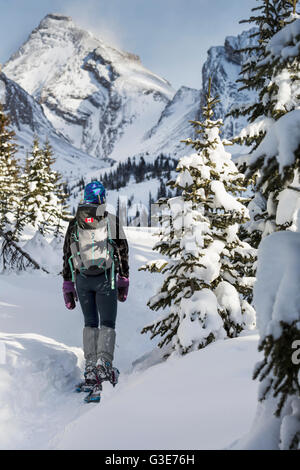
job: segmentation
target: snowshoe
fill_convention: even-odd
[[[82,381],[76,386],[75,391],[78,393],[85,392],[83,393],[88,393],[92,391],[93,387],[94,384],[89,384],[85,381]]]
[[[99,359],[96,367],[93,371],[94,376],[93,380],[96,382],[93,386],[84,400],[87,403],[96,402],[100,402],[101,398],[102,386],[103,381],[109,381],[114,387],[118,382],[118,380],[120,373],[118,369],[112,366],[110,362],[102,359]]]
[[[99,381],[102,382],[107,380],[108,381],[114,386],[118,383],[118,381],[120,373],[118,369],[114,367],[112,367],[112,364],[108,361],[103,360],[105,359],[99,359],[97,363],[96,369],[96,373]]]
[[[95,384],[89,394],[85,397],[84,401],[87,403],[93,403],[91,402],[98,403],[99,403],[101,399],[101,396],[102,386],[100,382]]]
[[[78,393],[84,392],[87,393],[91,392],[94,386],[97,382],[97,378],[95,374],[95,367],[91,365],[90,365],[86,367],[84,374],[84,376],[85,380],[79,383],[76,387],[75,391]]]
[[[111,373],[110,382],[113,386],[114,388],[117,385],[120,373],[118,369],[114,367],[113,366]]]

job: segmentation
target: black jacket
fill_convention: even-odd
[[[112,234],[112,238],[115,246],[117,259],[117,270],[121,276],[129,278],[128,251],[128,243],[125,237],[124,231],[119,222],[119,218],[109,214],[109,217],[113,218],[115,222],[115,233]],[[69,264],[69,259],[71,255],[71,251],[70,247],[71,243],[71,236],[75,229],[76,216],[70,221],[65,237],[63,251],[63,267],[62,274],[64,280],[72,280],[72,275],[71,270]]]

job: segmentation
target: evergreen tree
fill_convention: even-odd
[[[154,202],[152,196],[151,191],[149,191],[148,202],[148,224],[149,228],[151,226],[152,210],[152,205]]]
[[[270,40],[275,33],[282,29],[285,24],[293,19],[293,15],[292,11],[296,12],[296,6],[297,0],[257,0],[259,5],[252,8],[253,14],[249,19],[240,21],[240,23],[248,23],[257,25],[257,29],[252,36],[257,38],[257,45],[252,45],[240,51],[249,55],[242,68],[241,77],[238,82],[242,83],[240,90],[254,90],[258,96],[254,103],[251,103],[240,108],[235,108],[231,113],[235,118],[242,115],[248,117],[248,121],[252,124],[242,131],[240,135],[233,141],[249,145],[254,145],[255,149],[264,137],[269,124],[270,120],[277,119],[286,111],[283,106],[278,107],[278,100],[275,98],[278,93],[278,84],[273,79],[274,72],[273,67],[275,64],[264,59],[270,54],[268,46]]]
[[[299,372],[300,356],[300,316],[299,295],[300,273],[299,269],[300,243],[299,233],[294,233],[290,231],[281,231],[272,234],[264,239],[258,251],[258,262],[257,277],[254,294],[254,302],[257,312],[259,338],[259,351],[263,352],[262,359],[255,367],[254,378],[260,380],[258,395],[259,404],[254,421],[249,433],[239,444],[239,448],[253,449],[262,448],[270,450],[299,450],[300,446],[300,376]]]
[[[48,141],[42,150],[36,136],[31,151],[26,160],[25,167],[22,177],[22,195],[19,221],[19,227],[29,224],[37,228],[43,233],[47,232],[52,233],[57,236],[62,232],[61,225],[61,220],[68,220],[69,216],[65,206],[66,196],[63,189],[63,185],[60,181],[60,175],[51,168],[54,162],[53,153],[50,145]]]
[[[42,214],[46,203],[46,198],[45,177],[47,166],[37,138],[35,136],[31,152],[27,154],[24,171],[22,177],[23,184],[22,185],[22,205],[23,223],[35,226],[38,219],[39,220],[43,220]]]
[[[47,222],[50,231],[53,232],[55,237],[59,237],[63,234],[62,222],[70,220],[70,213],[66,205],[67,195],[64,184],[61,180],[61,176],[58,171],[55,171],[52,167],[55,162],[55,160],[52,148],[48,140],[46,140],[43,150],[43,155],[46,163],[48,183],[48,191],[47,200],[44,211],[44,217]]]
[[[4,113],[2,105],[0,103],[0,229],[5,230],[9,228],[10,232],[12,229],[12,225],[15,221],[16,214],[19,202],[19,168],[16,160],[14,156],[17,150],[16,145],[14,141],[15,137],[15,133],[9,129],[10,123],[10,117]]]
[[[269,123],[269,127],[264,141],[250,154],[250,163],[246,173],[248,178],[255,178],[255,187],[265,201],[265,212],[261,215],[264,221],[262,235],[263,237],[274,231],[292,229],[295,222],[293,212],[282,217],[281,205],[286,203],[288,197],[291,204],[299,195],[295,193],[299,185],[300,150],[294,147],[288,159],[288,148],[285,149],[286,155],[279,163],[278,155],[283,153],[282,149],[278,148],[276,144],[284,132],[287,139],[292,145],[291,139],[294,133],[293,126],[297,127],[298,111],[300,103],[300,68],[299,55],[300,39],[300,19],[294,15],[293,21],[289,23],[269,41],[266,47],[267,53],[264,61],[272,70],[272,90],[268,97],[271,103],[272,113],[272,119]]]
[[[135,179],[137,183],[144,181],[144,179],[146,171],[146,163],[143,157],[141,157],[138,164],[135,167]]]
[[[254,378],[258,378],[261,382],[259,398],[262,405],[265,421],[276,423],[276,433],[272,430],[274,436],[278,435],[277,448],[288,449],[300,449],[300,387],[299,364],[292,362],[293,344],[299,342],[300,334],[300,321],[298,296],[299,274],[298,266],[300,221],[300,107],[299,83],[300,75],[299,53],[300,47],[300,17],[294,14],[294,21],[285,25],[283,29],[270,39],[267,49],[270,53],[266,59],[274,68],[274,80],[278,85],[278,95],[275,94],[277,107],[282,106],[285,112],[277,119],[272,122],[262,142],[251,155],[250,173],[259,168],[258,185],[267,202],[265,235],[274,230],[278,232],[289,229],[286,233],[275,233],[265,239],[260,249],[260,267],[255,304],[259,304],[260,334],[259,348],[265,356],[255,370]],[[267,265],[272,263],[273,291],[268,294],[270,272]]]
[[[118,194],[117,203],[116,214],[119,219],[120,217],[120,197]]]
[[[299,32],[297,28],[298,18],[296,11],[297,0],[260,0],[260,6],[252,10],[258,11],[257,15],[250,18],[248,22],[255,22],[258,26],[259,46],[247,49],[250,59],[243,68],[241,81],[244,88],[257,90],[259,97],[253,105],[234,111],[234,115],[248,115],[249,124],[235,141],[253,146],[249,157],[244,159],[244,170],[248,181],[253,184],[254,196],[249,205],[251,220],[245,227],[250,235],[249,240],[253,246],[257,247],[263,237],[276,230],[290,228],[293,223],[293,217],[282,219],[278,219],[277,212],[281,197],[287,197],[286,190],[290,185],[297,186],[297,161],[290,164],[287,160],[283,174],[274,155],[266,155],[262,142],[270,128],[284,116],[298,108],[300,103],[299,84],[300,75],[298,46],[299,42]]]
[[[159,334],[162,338],[159,347],[171,342],[172,348],[181,353],[185,353],[205,346],[216,339],[227,336],[234,337],[254,321],[254,310],[246,300],[251,300],[252,285],[254,278],[252,269],[256,251],[249,245],[238,238],[238,227],[248,219],[248,209],[236,199],[244,188],[243,175],[238,172],[230,157],[223,147],[219,134],[222,120],[212,121],[213,107],[217,100],[210,97],[211,80],[210,80],[206,106],[203,110],[204,122],[192,121],[199,138],[184,141],[195,149],[197,153],[181,158],[177,168],[179,175],[170,185],[173,189],[180,188],[181,196],[169,199],[159,199],[158,204],[162,206],[160,240],[153,248],[168,259],[151,262],[141,268],[153,272],[162,272],[165,276],[162,286],[157,294],[150,299],[148,305],[152,310],[164,309],[168,311],[152,324],[145,327],[141,333],[152,332],[152,339]]]

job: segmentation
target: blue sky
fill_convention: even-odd
[[[116,46],[139,55],[144,65],[154,72],[169,80],[175,88],[184,85],[199,88],[201,84],[201,68],[206,56],[207,49],[211,46],[223,44],[225,36],[237,34],[248,27],[237,22],[241,19],[249,17],[251,7],[256,6],[256,0],[80,0],[0,0],[0,63],[4,63],[19,47],[47,13],[62,13],[73,17],[74,21]]]

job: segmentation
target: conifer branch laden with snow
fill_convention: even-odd
[[[263,237],[274,231],[289,229],[296,230],[297,224],[297,211],[300,183],[299,179],[300,161],[300,99],[299,89],[300,85],[300,16],[287,25],[271,39],[266,48],[269,53],[264,61],[271,63],[273,68],[273,83],[276,83],[277,91],[271,97],[274,109],[278,111],[278,116],[274,118],[264,138],[260,144],[249,156],[249,167],[246,171],[247,178],[256,178],[256,187],[266,202],[266,209],[263,217],[265,221],[262,233]]]
[[[19,204],[18,192],[19,186],[18,188],[20,170],[15,155],[17,148],[15,141],[15,133],[10,128],[10,119],[8,115],[4,113],[2,105],[0,103],[0,229],[7,230],[11,227],[15,211]]]
[[[59,239],[62,232],[62,220],[68,221],[70,217],[65,204],[66,196],[63,185],[60,181],[60,175],[52,169],[54,161],[51,145],[46,141],[44,148],[40,148],[38,139],[35,138],[31,152],[27,157],[23,172],[14,156],[17,150],[14,132],[9,129],[11,119],[3,112],[3,108],[0,104],[0,228],[2,240],[0,252],[2,268],[4,270],[10,269],[23,270],[30,267],[48,272],[35,261],[30,255],[20,248],[17,243],[26,225],[31,225],[42,233],[49,232]]]
[[[296,11],[297,2],[264,1],[265,5],[269,4],[273,6],[273,18],[282,18],[283,5],[286,7],[284,18],[278,23],[277,32],[269,30],[269,35],[263,44],[263,51],[257,64],[255,72],[258,80],[262,77],[262,69],[267,72],[261,94],[261,115],[256,117],[241,134],[256,136],[256,128],[264,129],[253,150],[245,159],[247,164],[246,175],[248,179],[255,178],[256,195],[248,207],[258,217],[246,227],[257,244],[263,239],[259,249],[257,281],[254,293],[254,300],[257,311],[260,336],[259,349],[264,356],[261,362],[255,367],[254,378],[260,380],[259,405],[256,420],[248,438],[252,443],[261,438],[262,432],[271,436],[273,449],[299,449],[300,441],[300,385],[299,364],[293,361],[293,344],[300,339],[299,285],[300,281],[299,259],[300,249],[300,181],[299,177],[300,165],[300,17]],[[267,19],[262,15],[261,21],[267,23]],[[265,128],[260,123],[266,123]]]
[[[296,191],[299,184],[299,164],[300,148],[294,141],[286,136],[293,135],[295,130],[299,133],[300,77],[300,66],[299,62],[300,50],[300,20],[296,10],[297,2],[282,0],[260,0],[261,5],[254,10],[259,12],[257,16],[253,16],[247,21],[256,23],[259,27],[259,51],[249,49],[249,61],[242,71],[241,81],[244,87],[249,87],[259,92],[259,100],[252,106],[245,110],[236,111],[237,115],[248,115],[249,124],[242,131],[235,141],[253,146],[250,155],[243,155],[243,167],[247,180],[253,184],[255,195],[248,207],[251,215],[251,222],[245,225],[249,234],[248,240],[257,248],[262,238],[274,231],[290,228],[294,231],[295,221],[295,214],[293,210],[286,210],[286,206],[291,204],[295,207],[296,199],[295,190],[289,190],[291,185]]]
[[[219,338],[236,337],[243,329],[254,325],[254,311],[247,300],[251,301],[253,280],[253,266],[257,252],[248,244],[240,240],[238,236],[239,225],[248,220],[248,210],[238,199],[244,188],[244,176],[239,173],[222,144],[219,134],[222,120],[212,121],[213,107],[218,100],[210,96],[211,81],[210,80],[206,106],[203,110],[205,122],[192,121],[199,138],[185,140],[198,152],[180,159],[177,169],[179,174],[176,180],[169,183],[172,189],[179,189],[183,195],[174,198],[158,200],[158,204],[161,208],[161,216],[160,239],[154,248],[168,259],[149,263],[140,269],[152,271],[160,271],[165,277],[160,291],[147,302],[152,310],[166,309],[166,313],[152,324],[145,327],[141,333],[151,332],[151,337],[161,336],[160,347],[171,343],[172,349],[184,354],[192,350],[201,348]]]
[[[15,135],[13,131],[9,130],[10,120],[9,116],[4,113],[2,105],[0,105],[0,230],[1,246],[0,253],[2,268],[3,271],[10,269],[15,269],[18,271],[24,270],[29,267],[36,269],[44,269],[23,250],[16,244],[18,230],[17,230],[20,212],[20,168],[14,156],[17,150],[15,142]]]
[[[0,229],[0,235],[3,239],[0,253],[2,262],[2,271],[12,270],[21,271],[25,271],[30,268],[41,270],[48,274],[50,273],[40,265],[14,241],[12,232],[4,232]]]
[[[293,19],[292,15],[295,8],[294,2],[287,0],[257,0],[259,5],[251,9],[253,12],[249,19],[240,21],[240,23],[248,23],[253,24],[258,28],[251,37],[257,38],[257,45],[252,45],[241,51],[249,56],[242,68],[241,77],[238,81],[242,84],[240,90],[253,90],[258,93],[258,99],[253,103],[246,105],[239,109],[235,107],[230,114],[235,117],[244,116],[248,116],[249,126],[240,133],[241,134],[232,141],[251,146],[253,144],[255,149],[264,137],[271,121],[278,118],[285,113],[284,106],[278,106],[278,100],[274,99],[278,93],[280,85],[273,80],[274,72],[274,66],[278,65],[277,61],[266,61],[265,59],[270,53],[268,46],[270,40],[276,33],[282,29],[285,24]]]

